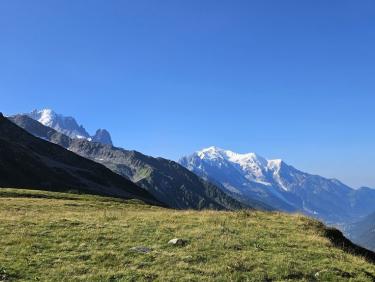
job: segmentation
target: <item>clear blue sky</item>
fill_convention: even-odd
[[[89,1],[76,0],[54,1],[1,0],[0,8],[0,110],[7,114],[30,111],[35,108],[50,107],[61,113],[73,116],[91,132],[100,126],[110,130],[116,145],[153,155],[174,159],[204,147],[214,145],[240,152],[254,151],[268,158],[282,158],[299,169],[339,179],[353,186],[375,186],[375,1],[316,0],[292,1],[209,0]]]

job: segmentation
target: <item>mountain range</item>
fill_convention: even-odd
[[[33,135],[61,146],[66,149],[79,155],[104,165],[116,173],[128,179],[149,192],[157,199],[170,207],[182,209],[205,209],[209,208],[218,209],[231,209],[246,208],[269,209],[272,208],[260,202],[254,201],[249,201],[246,203],[242,203],[229,196],[218,187],[202,179],[182,166],[175,162],[161,158],[155,158],[147,156],[135,151],[130,151],[99,143],[80,138],[81,139],[73,139],[58,131],[44,125],[31,118],[26,115],[17,115],[9,118],[10,120]]]
[[[335,179],[329,179],[316,175],[305,173],[287,164],[281,160],[268,160],[254,153],[240,154],[215,147],[210,147],[180,159],[179,163],[206,180],[216,184],[233,197],[245,203],[249,200],[255,200],[263,202],[277,209],[290,212],[301,212],[332,224],[350,223],[366,216],[375,210],[375,190],[367,188],[353,189]]]
[[[44,139],[43,147],[56,146],[70,154],[78,155],[91,163],[98,163],[110,169],[111,173],[133,185],[135,190],[143,190],[153,200],[172,208],[185,209],[250,209],[273,210],[302,213],[322,220],[326,223],[337,226],[356,242],[366,247],[373,248],[372,242],[374,238],[373,226],[375,207],[375,190],[370,188],[354,189],[335,179],[326,178],[301,171],[279,159],[268,160],[254,153],[241,154],[215,147],[207,148],[181,158],[178,162],[165,159],[148,156],[136,151],[131,151],[113,146],[109,134],[97,132],[97,137],[89,135],[83,127],[78,125],[74,118],[57,114],[51,110],[41,110],[26,114],[8,117],[13,123],[40,139]],[[12,166],[11,158],[4,159],[5,154],[0,156],[4,169],[9,161]],[[43,175],[41,170],[29,174],[34,176]],[[61,181],[59,188],[71,186]],[[102,193],[106,188],[102,186],[95,190]],[[31,178],[20,184],[24,186],[32,180]],[[19,172],[19,179],[23,178]],[[11,182],[0,183],[4,185]],[[54,189],[60,189],[55,185]]]
[[[59,146],[36,137],[30,134],[16,125],[0,114],[0,187],[24,188],[33,189],[42,189],[50,191],[86,193],[117,197],[127,199],[139,199],[148,203],[161,205],[152,195],[132,182],[111,171],[104,166],[95,162],[82,157]]]
[[[30,113],[24,114],[36,120],[44,125],[52,128],[66,135],[71,138],[78,139],[84,139],[95,142],[100,142],[98,143],[113,145],[112,140],[110,134],[107,130],[103,129],[98,129],[95,134],[91,136],[85,129],[82,125],[78,125],[77,121],[72,117],[66,117],[62,115],[57,113],[50,109],[44,109],[40,110],[35,110]]]

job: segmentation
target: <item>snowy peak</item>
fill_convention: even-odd
[[[199,158],[203,160],[206,159],[212,160],[217,159],[222,159],[241,164],[253,163],[257,163],[263,165],[265,165],[267,162],[264,158],[260,156],[255,153],[240,154],[229,150],[225,150],[214,146],[208,148],[200,150],[195,153]]]
[[[330,221],[341,220],[348,217],[347,211],[356,203],[350,198],[356,191],[338,181],[303,172],[287,164],[279,159],[268,160],[254,153],[241,154],[215,147],[210,147],[197,152],[190,156],[182,158],[179,163],[198,175],[215,183],[219,183],[224,191],[245,202],[249,199],[254,199],[262,201],[267,204],[281,210],[294,212],[299,211],[303,212],[311,216]],[[359,210],[363,207],[355,207]]]
[[[89,133],[85,129],[82,125],[79,125],[73,117],[67,117],[57,113],[50,109],[43,109],[41,110],[35,110],[28,115],[32,118],[38,121],[44,125],[52,128],[72,138],[85,139],[89,139],[90,137]]]
[[[219,159],[223,157],[224,150],[214,146],[211,147],[203,149],[200,151],[196,152],[197,156],[201,159],[209,159],[207,160]]]
[[[283,163],[282,159],[277,159],[273,160],[268,160],[267,162],[267,166],[269,170],[276,171],[280,171],[281,167]]]
[[[61,133],[65,134],[71,138],[78,139],[85,139],[91,141],[112,145],[112,141],[109,132],[103,129],[99,129],[94,136],[91,136],[82,125],[79,125],[76,120],[72,117],[58,114],[51,109],[43,109],[41,110],[35,110],[30,113],[26,114],[33,119],[36,120],[44,125],[52,128]]]
[[[272,186],[284,191],[289,189],[282,179],[281,174],[282,172],[288,174],[289,166],[283,166],[283,162],[281,159],[269,160],[255,153],[248,153],[242,154],[212,146],[196,152],[189,157],[185,157],[180,160],[180,163],[189,169],[192,170],[200,175],[204,175],[208,171],[212,171],[219,168],[224,174],[228,172],[228,168],[231,168],[232,174],[237,174],[250,182],[270,187]],[[282,171],[282,166],[285,169]]]
[[[49,126],[51,126],[56,118],[57,116],[55,112],[53,110],[49,109],[45,109],[38,111],[39,110],[35,110],[30,114],[34,115],[37,120],[44,125]]]
[[[275,178],[279,178],[277,174],[279,173],[282,162],[281,160],[268,160],[261,156],[255,153],[248,153],[242,154],[212,146],[198,151],[189,157],[182,158],[180,162],[188,168],[196,170],[202,168],[207,169],[207,163],[212,168],[218,168],[222,169],[230,167],[249,181],[269,186],[275,182]]]
[[[254,166],[259,167],[267,167],[268,161],[264,158],[255,153],[250,153],[242,154],[212,146],[208,148],[202,150],[195,153],[200,159],[204,160],[206,159],[211,160],[220,159],[235,163],[239,165],[245,169],[248,168],[253,168]]]

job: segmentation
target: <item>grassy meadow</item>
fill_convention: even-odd
[[[361,257],[336,247],[326,236],[326,228],[320,223],[300,215],[291,215],[250,211],[227,212],[209,211],[178,211],[145,205],[137,201],[125,201],[102,197],[35,191],[7,189],[0,189],[0,281],[375,281],[375,265]],[[174,238],[182,238],[188,240],[185,246],[168,245],[168,241]],[[145,247],[149,249],[148,253],[133,251],[132,247]]]

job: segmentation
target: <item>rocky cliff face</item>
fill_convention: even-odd
[[[97,133],[92,137],[92,141],[95,142],[97,142],[108,145],[113,145],[111,137],[108,131],[104,129],[99,129],[95,132]]]

